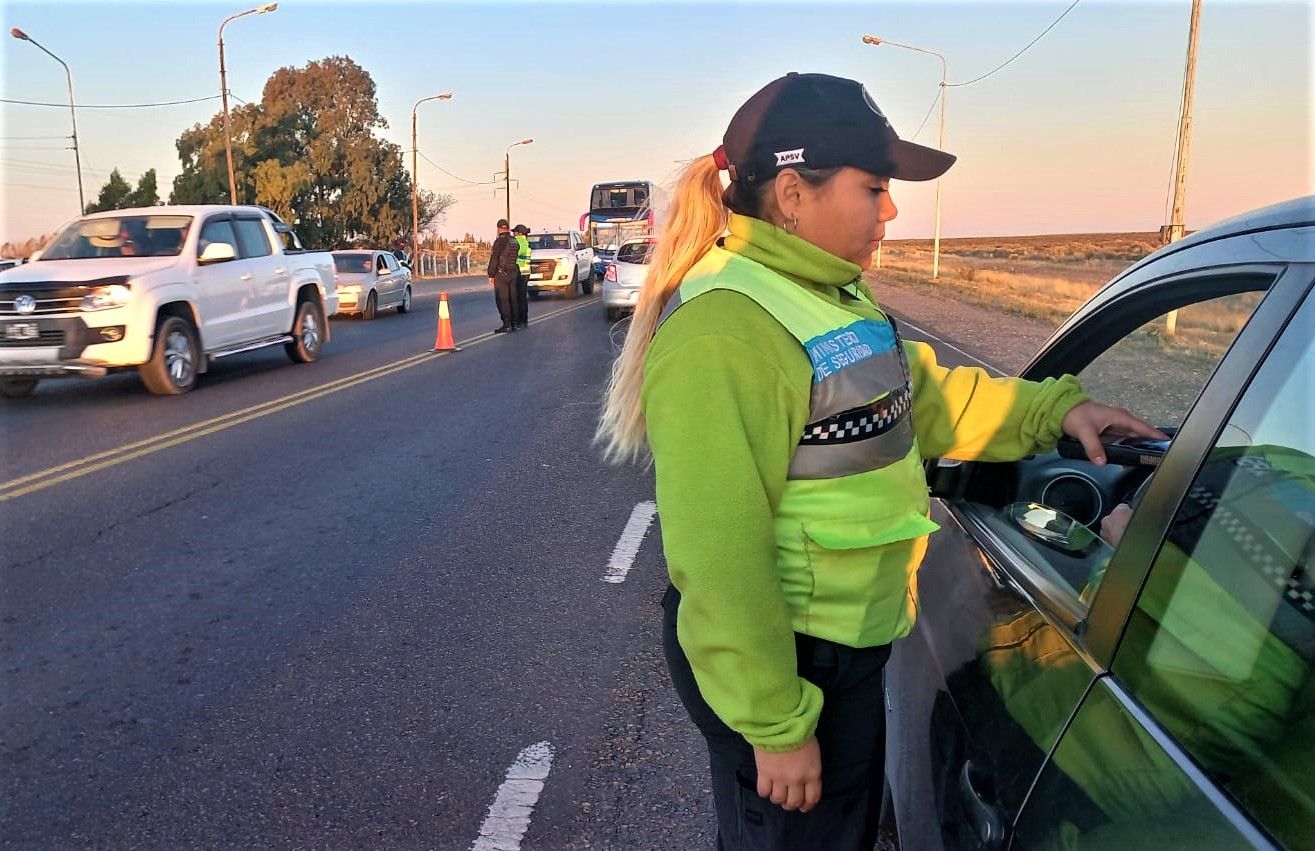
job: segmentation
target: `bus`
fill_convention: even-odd
[[[589,244],[597,250],[613,249],[628,238],[654,234],[665,218],[667,203],[667,193],[654,182],[646,180],[630,180],[595,184],[592,189],[588,213],[581,217],[580,228]]]

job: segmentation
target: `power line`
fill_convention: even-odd
[[[923,129],[943,94],[943,89],[938,87],[937,94],[933,99],[922,121],[915,132],[910,138],[911,141],[916,139]]]
[[[127,104],[77,104],[77,109],[129,109],[158,107],[188,104],[220,99],[222,95],[214,95],[205,97],[162,102]],[[42,102],[4,98],[0,98],[0,103],[32,106],[68,108],[70,103]]]
[[[1013,62],[1034,45],[1052,29],[1077,5],[1080,0],[1073,0],[1066,10],[1030,42],[1015,54],[999,66],[987,73],[967,81],[954,83],[946,83],[946,87],[959,87],[973,84],[993,75]]]
[[[431,165],[451,177],[466,184],[477,186],[484,185],[493,185],[499,181],[475,181],[464,178],[451,172],[439,165],[422,152],[417,151],[418,155]]]

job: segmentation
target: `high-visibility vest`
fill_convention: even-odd
[[[912,422],[912,385],[902,343],[892,321],[862,318],[819,297],[765,266],[716,246],[693,267],[666,305],[662,322],[681,306],[712,290],[733,290],[755,301],[799,341],[813,365],[808,424],[793,453],[783,494],[774,520],[780,582],[791,611],[794,631],[857,647],[880,646],[909,633],[917,614],[915,573],[924,554],[928,535],[939,527],[929,519],[930,498]]]
[[[519,273],[528,276],[530,272],[530,265],[531,249],[526,236],[522,234],[516,233],[515,238],[518,245],[517,258],[517,264]]]

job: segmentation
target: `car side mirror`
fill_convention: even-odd
[[[207,265],[235,260],[237,255],[234,248],[230,243],[220,242],[215,242],[207,245],[198,259],[199,265]]]

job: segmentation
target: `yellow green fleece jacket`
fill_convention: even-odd
[[[797,674],[791,616],[779,582],[773,520],[785,486],[790,459],[808,421],[813,367],[801,344],[751,298],[722,289],[699,296],[672,313],[656,333],[646,359],[642,401],[655,465],[658,509],[670,579],[681,594],[677,633],[704,699],[719,717],[754,746],[781,752],[802,746],[814,732],[823,701],[820,689]],[[993,377],[978,367],[941,368],[930,345],[905,341],[913,388],[913,424],[923,457],[1006,460],[1054,447],[1064,415],[1085,397],[1072,376],[1038,382]],[[723,247],[782,274],[812,295],[864,318],[884,320],[857,266],[765,222],[733,215]]]

